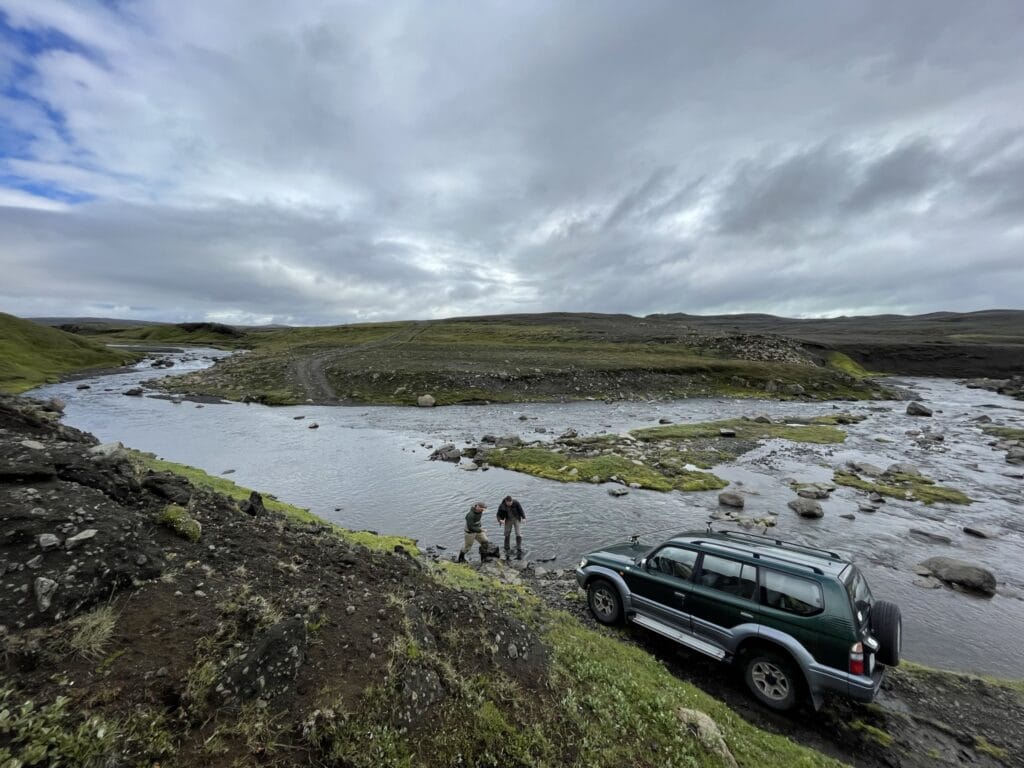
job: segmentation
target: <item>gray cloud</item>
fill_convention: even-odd
[[[862,3],[684,4],[656,1],[629,8],[615,2],[526,4],[437,2],[376,4],[223,2],[186,15],[170,0],[107,7],[38,0],[0,0],[4,22],[23,35],[57,31],[76,44],[30,53],[13,35],[0,36],[0,86],[18,95],[0,103],[0,308],[22,314],[126,314],[167,319],[214,317],[309,323],[522,311],[693,312],[752,311],[811,314],[1019,306],[1024,291],[1019,214],[1024,207],[1024,63],[1018,53],[1024,13],[1012,0],[969,7],[959,2]]]

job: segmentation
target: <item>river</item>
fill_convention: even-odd
[[[501,497],[511,493],[523,503],[528,519],[523,532],[530,559],[556,558],[551,567],[569,567],[586,551],[636,533],[652,544],[668,532],[703,528],[717,505],[717,493],[664,493],[635,490],[620,498],[610,497],[605,486],[557,483],[503,470],[465,471],[450,463],[428,461],[431,448],[450,441],[462,447],[487,433],[548,440],[572,427],[585,435],[656,425],[661,417],[677,422],[704,421],[748,415],[815,415],[835,412],[831,403],[759,402],[721,398],[652,402],[490,405],[435,408],[367,407],[266,407],[261,405],[174,403],[165,399],[123,396],[123,390],[152,377],[202,368],[226,353],[213,350],[189,350],[165,356],[177,361],[172,371],[155,370],[145,360],[133,371],[45,386],[28,394],[65,400],[65,423],[111,440],[219,475],[275,495],[346,527],[412,536],[424,547],[442,544],[450,554],[460,545],[463,518],[473,500],[484,500],[494,512]],[[937,411],[931,419],[906,416],[903,402],[841,403],[842,409],[867,415],[866,421],[848,427],[844,445],[822,446],[773,441],[713,471],[748,491],[747,513],[777,512],[775,535],[846,552],[865,570],[876,596],[899,603],[904,617],[905,657],[931,666],[1017,678],[1024,677],[1019,641],[1024,635],[1024,480],[1008,476],[1022,471],[1008,464],[971,419],[984,413],[1004,425],[1024,427],[1024,403],[942,379],[901,379]],[[960,489],[977,501],[968,507],[889,500],[876,515],[856,514],[860,492],[840,486],[824,504],[824,519],[800,519],[785,506],[793,496],[788,480],[831,480],[832,469],[853,458],[882,466],[908,460],[939,483]],[[1000,593],[987,600],[946,589],[915,587],[914,564],[937,554],[982,564],[996,574]],[[925,427],[945,434],[945,442],[923,448],[904,433]],[[996,539],[977,539],[961,532],[968,523],[997,531]],[[911,528],[923,528],[953,539],[949,546],[909,534]],[[488,534],[501,538],[493,517]],[[848,511],[857,515],[853,521],[839,517]]]

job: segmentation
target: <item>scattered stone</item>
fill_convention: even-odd
[[[834,488],[827,485],[810,483],[810,484],[801,485],[796,488],[797,496],[808,499],[827,499]]]
[[[428,459],[434,461],[439,460],[451,462],[459,462],[463,454],[461,450],[452,443],[448,443],[441,446],[435,450],[430,455]]]
[[[619,486],[617,487],[613,487],[608,489],[608,494],[614,497],[619,497],[627,495],[630,491],[624,487]]]
[[[247,501],[241,507],[242,512],[254,517],[265,517],[268,513],[264,503],[262,495],[256,491],[252,491]]]
[[[353,615],[356,611],[356,607],[353,605],[348,605],[346,608],[346,614],[349,615]]]
[[[914,535],[939,543],[946,544],[952,544],[952,539],[946,536],[921,529],[916,528],[912,528],[909,532]]]
[[[134,387],[125,391],[123,394],[127,396],[138,397],[142,396],[144,391],[142,387]]]
[[[522,445],[523,441],[518,435],[511,434],[498,437],[495,440],[495,446],[499,448],[517,447]]]
[[[855,515],[851,513],[845,513],[838,516],[843,519],[852,520],[856,519]]]
[[[906,411],[907,415],[923,417],[930,417],[933,415],[933,411],[929,408],[925,406],[918,401],[911,401],[908,405]]]
[[[730,491],[723,491],[718,496],[719,505],[741,509],[744,507],[745,503],[744,497],[738,493]]]
[[[899,474],[916,477],[920,477],[922,473],[915,465],[908,462],[899,462],[891,465],[886,469],[885,473],[890,475]]]
[[[664,417],[659,419],[658,423],[664,425],[671,424],[673,423],[671,419],[665,418]]]
[[[515,643],[509,643],[507,650],[507,654],[510,659],[517,659],[519,656],[519,649]]]
[[[798,498],[789,502],[788,505],[791,509],[803,518],[820,518],[824,516],[823,510],[820,504],[816,501],[804,498]]]
[[[1024,447],[1015,447],[1008,450],[1006,456],[1006,462],[1011,464],[1020,465],[1024,464]]]
[[[913,581],[913,585],[927,589],[938,589],[942,587],[942,582],[938,579],[929,575],[927,576],[921,576]]]
[[[570,428],[560,435],[558,439],[564,440],[578,438],[578,431],[574,429]]]
[[[313,430],[317,429],[319,428],[319,424],[315,422],[312,423],[308,425],[308,429]]]
[[[965,526],[962,530],[969,535],[984,539],[990,539],[998,537],[996,533],[987,529],[973,526]]]
[[[80,384],[76,386],[76,390],[82,391],[83,390],[88,390],[92,387],[88,384]]]
[[[65,542],[65,548],[70,551],[79,545],[92,539],[97,535],[98,531],[95,529],[86,529],[75,535],[66,539]]]
[[[867,462],[855,461],[851,461],[847,463],[847,467],[859,474],[871,477],[880,477],[886,472],[882,468]]]
[[[729,428],[719,428],[719,434],[721,437],[732,438],[736,438],[736,430]]]
[[[434,407],[436,404],[436,399],[432,395],[428,394],[423,394],[417,398],[417,405],[420,407]]]
[[[57,582],[51,579],[43,577],[37,577],[34,582],[34,591],[37,607],[40,612],[46,612],[51,605],[53,597],[58,587]]]
[[[28,439],[30,440],[24,440],[20,442],[20,446],[34,450],[45,450],[46,446],[42,443],[38,441]]]
[[[683,728],[693,737],[698,740],[703,748],[717,757],[726,768],[737,768],[737,762],[729,749],[717,724],[709,715],[698,710],[683,708],[677,711],[677,716]]]
[[[89,454],[93,456],[107,458],[115,457],[123,452],[124,447],[122,443],[118,442],[111,442],[98,445],[89,449]]]
[[[44,552],[58,548],[60,545],[60,540],[56,535],[48,533],[38,535],[37,539],[37,543],[40,549]]]
[[[26,567],[33,570],[36,570],[42,566],[43,555],[37,555],[32,558],[26,563]]]
[[[924,561],[919,565],[933,576],[946,583],[988,596],[994,595],[996,591],[996,580],[994,574],[989,570],[977,565],[948,557],[934,557]]]
[[[871,504],[867,503],[862,503],[858,505],[858,511],[865,513],[873,513],[877,512],[877,507]]]
[[[871,492],[868,497],[868,499],[871,503],[876,505],[880,504],[885,503],[885,499],[880,493],[876,492]]]

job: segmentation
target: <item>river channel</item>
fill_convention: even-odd
[[[163,398],[123,396],[124,390],[144,380],[168,374],[143,362],[128,372],[46,386],[28,394],[65,400],[65,423],[111,440],[219,475],[275,495],[346,527],[412,536],[424,547],[442,545],[449,555],[460,546],[463,518],[471,502],[483,499],[493,511],[506,493],[521,500],[528,517],[524,532],[530,560],[555,558],[550,567],[570,567],[586,551],[636,533],[652,544],[669,532],[703,528],[718,506],[717,493],[662,493],[635,489],[619,499],[609,496],[606,486],[548,481],[500,469],[467,472],[450,463],[427,460],[432,448],[448,441],[462,447],[487,433],[547,441],[571,427],[584,436],[656,425],[661,417],[680,423],[753,415],[815,415],[835,412],[831,403],[758,402],[722,398],[656,402],[528,404],[426,408],[372,407],[267,407],[258,405],[175,403]],[[936,414],[930,419],[909,417],[899,402],[841,403],[842,408],[868,417],[849,428],[846,443],[834,447],[772,441],[713,472],[747,491],[747,512],[779,514],[772,534],[845,552],[865,570],[876,596],[899,603],[904,617],[904,657],[932,666],[1016,678],[1024,677],[1024,482],[971,419],[987,413],[996,423],[1024,428],[1024,402],[939,379],[906,379],[899,382],[917,391]],[[828,481],[835,466],[857,459],[882,466],[908,460],[938,482],[964,491],[976,502],[968,507],[888,500],[875,515],[856,512],[862,493],[842,486],[824,504],[825,518],[802,520],[785,506],[794,496],[788,481]],[[988,600],[945,589],[916,587],[913,565],[938,554],[981,564],[996,573],[999,594]],[[204,367],[225,352],[189,350],[171,354],[177,373]],[[944,442],[921,446],[905,434],[925,427],[944,434]],[[990,528],[998,537],[982,540],[963,534],[965,524]],[[952,544],[937,543],[910,533],[912,527],[948,537]],[[492,517],[489,535],[501,538]]]

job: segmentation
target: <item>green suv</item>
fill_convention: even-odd
[[[901,614],[896,604],[875,600],[860,569],[834,552],[745,532],[709,532],[685,532],[653,547],[632,540],[585,555],[575,572],[580,585],[587,590],[589,607],[597,621],[610,625],[626,620],[716,659],[737,662],[753,695],[771,709],[789,710],[805,692],[818,709],[826,691],[834,691],[861,701],[872,701],[881,683],[883,667],[898,665],[901,646]]]

